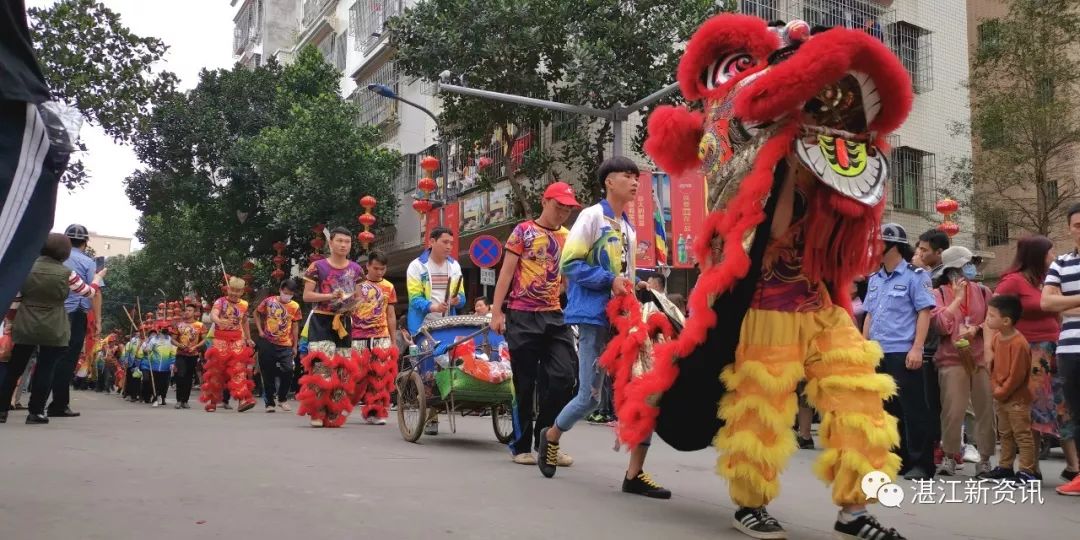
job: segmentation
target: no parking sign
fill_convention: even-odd
[[[469,254],[471,261],[479,268],[491,268],[498,264],[502,256],[502,244],[496,237],[489,235],[481,235],[474,239],[470,245]]]

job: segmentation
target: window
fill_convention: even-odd
[[[334,60],[333,63],[336,68],[343,71],[346,67],[347,55],[348,37],[346,33],[342,33],[334,36],[333,56]]]
[[[366,53],[370,52],[381,40],[384,34],[386,22],[392,17],[399,15],[402,10],[402,0],[357,0],[350,8],[350,28],[354,28],[354,49]]]
[[[258,41],[260,30],[263,11],[262,0],[253,0],[244,4],[234,20],[234,54],[241,55],[251,45]]]
[[[739,3],[739,12],[748,15],[753,15],[768,21],[780,19],[776,4],[778,0],[741,0]]]
[[[1058,181],[1046,181],[1039,188],[1046,206],[1053,206],[1058,202],[1059,198]]]
[[[1009,244],[1009,233],[1007,215],[1003,210],[994,210],[987,213],[987,242],[990,247],[1005,245]]]
[[[395,61],[389,60],[363,79],[358,81],[358,86],[353,95],[354,102],[360,109],[358,120],[359,125],[383,125],[396,118],[397,108],[397,101],[383,97],[373,92],[366,90],[369,84],[384,84],[390,87],[396,92],[400,92],[400,78]]]
[[[899,58],[911,77],[915,93],[924,93],[933,89],[932,65],[930,31],[905,21],[901,21],[890,25],[891,46],[894,52]]]
[[[580,115],[560,111],[553,113],[551,123],[551,139],[553,144],[565,141],[579,128],[581,120]]]
[[[324,10],[334,0],[304,0],[302,7],[302,18],[303,26],[306,28],[312,24]]]
[[[892,207],[897,210],[922,213],[930,211],[936,182],[936,160],[934,154],[906,146],[902,146],[892,150],[892,166],[890,171],[892,188]]]
[[[1001,46],[1002,26],[1000,21],[995,19],[990,19],[979,24],[977,29],[978,35],[978,51],[992,54]]]

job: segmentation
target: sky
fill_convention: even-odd
[[[101,0],[106,6],[120,15],[122,23],[138,35],[159,37],[170,47],[163,61],[156,67],[173,72],[180,78],[180,89],[192,89],[198,82],[198,74],[202,68],[214,69],[231,67],[234,61],[231,51],[234,13],[237,8],[230,6],[230,0]],[[115,143],[98,127],[85,123],[81,135],[89,150],[81,156],[91,177],[87,186],[69,191],[61,185],[53,231],[62,232],[70,223],[81,223],[94,233],[116,236],[134,237],[138,224],[139,212],[131,206],[124,191],[124,179],[141,166],[131,147]],[[48,7],[54,0],[26,0],[27,7]]]

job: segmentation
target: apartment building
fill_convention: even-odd
[[[961,0],[740,0],[736,9],[768,19],[803,19],[813,24],[866,28],[896,51],[911,74],[916,95],[914,108],[906,125],[894,135],[890,200],[886,219],[903,224],[913,236],[941,222],[933,206],[939,198],[948,161],[971,156],[971,144],[967,138],[948,135],[951,122],[967,122],[969,114],[968,94],[961,84],[968,73],[966,7]],[[231,0],[239,5],[234,53],[249,66],[272,54],[286,61],[303,46],[314,45],[343,73],[340,91],[362,109],[357,122],[379,126],[385,135],[384,143],[405,155],[403,171],[394,181],[402,195],[394,228],[381,233],[376,245],[388,251],[397,262],[410,260],[420,250],[421,221],[410,205],[419,171],[419,157],[438,153],[436,126],[423,112],[366,90],[373,83],[389,85],[399,96],[438,112],[433,85],[406,77],[397,69],[384,32],[385,21],[416,0]],[[482,193],[469,189],[481,169],[489,167],[503,175],[512,173],[525,151],[534,144],[559,144],[561,126],[572,124],[559,115],[546,134],[511,128],[493,134],[490,145],[465,149],[453,143],[450,150],[450,187],[462,195],[454,209],[460,216],[462,262],[467,274],[475,273],[465,254],[470,238],[480,233],[502,236],[514,218],[508,202],[509,182],[498,183],[494,192]],[[965,215],[956,242],[973,247],[973,222]],[[645,157],[633,154],[627,142],[623,152],[639,160],[645,169],[653,168]],[[670,216],[670,202],[659,192],[665,215]],[[633,133],[625,133],[624,141],[631,141]]]

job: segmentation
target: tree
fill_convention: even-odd
[[[162,101],[135,139],[135,151],[146,167],[127,178],[126,191],[133,205],[143,212],[137,235],[146,246],[141,253],[161,264],[160,287],[174,299],[186,294],[214,297],[222,283],[222,263],[228,273],[240,275],[243,260],[256,262],[254,288],[268,282],[275,241],[287,242],[286,257],[303,265],[308,257],[313,224],[343,225],[358,232],[359,197],[370,194],[378,199],[376,227],[393,224],[396,202],[392,181],[401,171],[397,153],[378,148],[377,130],[356,125],[358,110],[338,94],[339,73],[312,47],[305,48],[286,68],[271,60],[261,67],[201,72],[199,85],[188,93],[174,93]]]
[[[468,86],[605,109],[634,102],[672,83],[680,56],[679,47],[707,17],[720,10],[715,0],[524,0],[511,3],[472,0],[423,0],[390,22],[392,44],[396,48],[398,65],[408,74],[436,82],[444,70],[466,78]],[[448,137],[487,144],[494,132],[510,124],[526,129],[552,123],[552,113],[542,109],[443,93],[441,123]],[[559,162],[579,178],[590,178],[605,157],[612,140],[612,121],[577,118],[566,131]],[[525,174],[532,186],[513,185],[519,204],[528,207],[541,192],[538,183],[549,180],[555,160],[538,149],[525,159]],[[599,185],[586,181],[585,199],[599,199]],[[639,122],[630,128],[638,131],[637,144],[642,140]],[[522,200],[522,194],[532,194],[534,200]]]
[[[972,178],[979,195],[972,200],[976,215],[981,220],[1004,220],[1010,227],[1045,235],[1058,225],[1066,209],[1080,194],[1080,185],[1071,178],[1075,168],[1080,135],[1077,113],[1080,109],[1080,58],[1077,54],[1076,36],[1080,30],[1080,15],[1075,0],[1009,0],[1007,17],[980,21],[979,45],[972,55],[970,81],[972,109],[971,122],[960,128],[969,130],[979,149],[973,161],[958,164],[953,176]]]
[[[158,38],[137,36],[122,24],[118,14],[94,0],[61,0],[47,8],[32,8],[28,10],[31,31],[38,58],[54,99],[69,103],[78,108],[89,122],[97,124],[117,141],[130,142],[157,102],[173,90],[178,79],[168,71],[155,72],[154,65],[162,59],[168,47]],[[62,180],[69,189],[84,184],[88,176],[81,162],[73,160]]]

